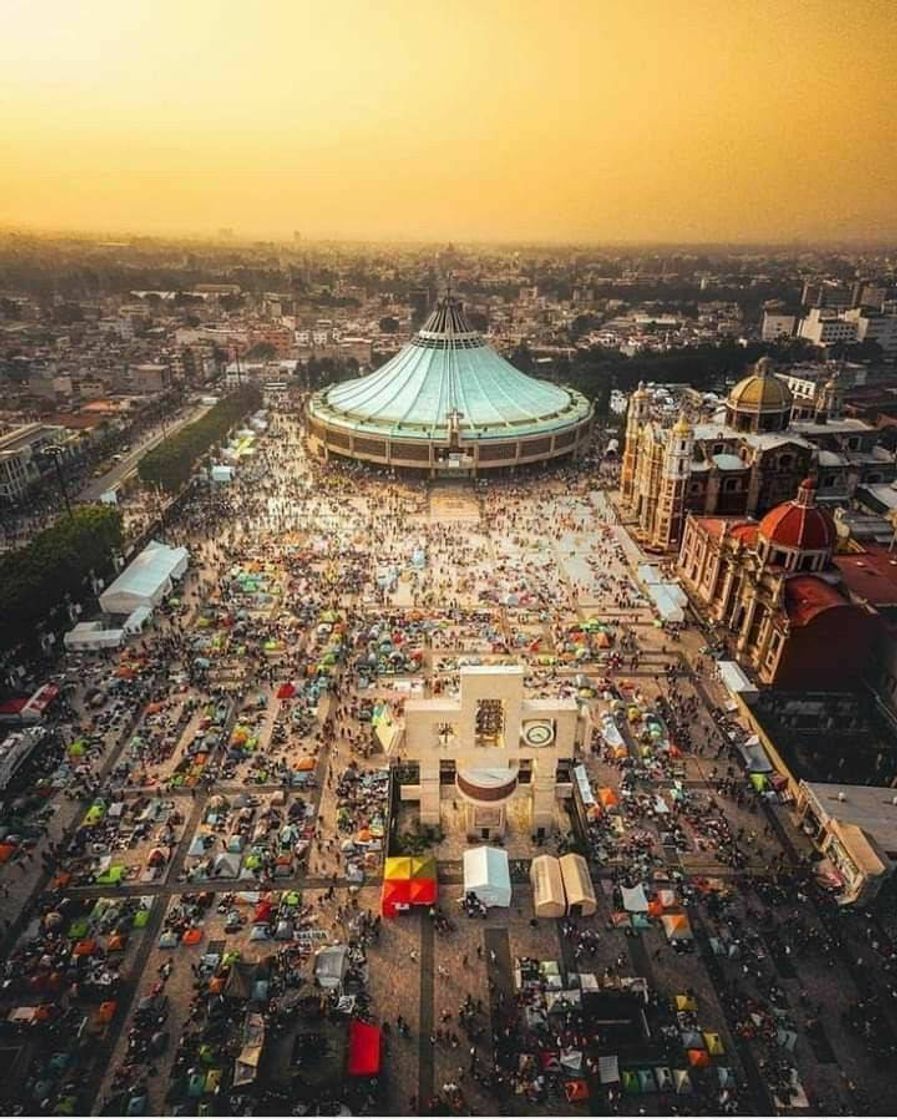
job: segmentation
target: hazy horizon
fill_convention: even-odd
[[[673,10],[661,0],[457,3],[450,8],[428,2],[258,3],[88,0],[75,6],[55,0],[7,0],[0,54],[0,226],[30,232],[214,239],[218,229],[233,228],[236,240],[289,240],[296,229],[310,242],[539,244],[552,245],[715,245],[886,244],[897,241],[897,149],[893,134],[897,95],[897,8],[881,2],[731,0],[726,5],[694,0]]]

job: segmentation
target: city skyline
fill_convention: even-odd
[[[0,141],[8,154],[0,173],[0,227],[207,237],[230,227],[238,238],[289,238],[294,229],[310,240],[580,244],[745,244],[889,241],[897,235],[891,201],[897,188],[897,156],[889,139],[897,89],[888,72],[897,22],[889,5],[868,3],[859,8],[814,1],[798,5],[688,3],[672,14],[658,4],[456,5],[449,14],[433,5],[265,5],[248,12],[230,4],[61,5],[12,3],[0,55]]]

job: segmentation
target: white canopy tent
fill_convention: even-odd
[[[152,616],[152,608],[149,606],[140,606],[133,611],[127,618],[124,623],[124,630],[126,634],[135,634],[141,632],[145,625]]]
[[[734,695],[741,695],[746,699],[755,698],[758,694],[758,690],[743,671],[736,661],[724,660],[717,662],[721,680],[729,692]]]
[[[122,643],[125,632],[121,629],[105,629],[101,621],[79,622],[71,631],[64,635],[63,642],[66,649],[73,650],[96,650],[110,648],[118,648]]]
[[[504,850],[483,846],[466,850],[463,859],[464,887],[465,894],[472,893],[487,907],[508,907],[511,902],[512,892],[508,856]]]
[[[172,548],[160,542],[152,541],[146,547],[99,597],[100,606],[104,612],[115,615],[131,615],[139,606],[155,607],[171,592],[173,580],[183,575],[189,565],[189,554],[186,548]]]

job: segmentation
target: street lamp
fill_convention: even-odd
[[[72,511],[64,476],[60,464],[60,460],[66,453],[65,448],[58,444],[48,444],[42,450],[42,454],[51,458],[54,464],[57,478],[67,512],[70,518],[72,516]]]

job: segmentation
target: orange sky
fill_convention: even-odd
[[[159,233],[210,233],[229,226],[239,235],[369,238],[587,240],[735,240],[897,237],[897,3],[890,0],[412,0],[5,0],[0,5],[0,226]]]

